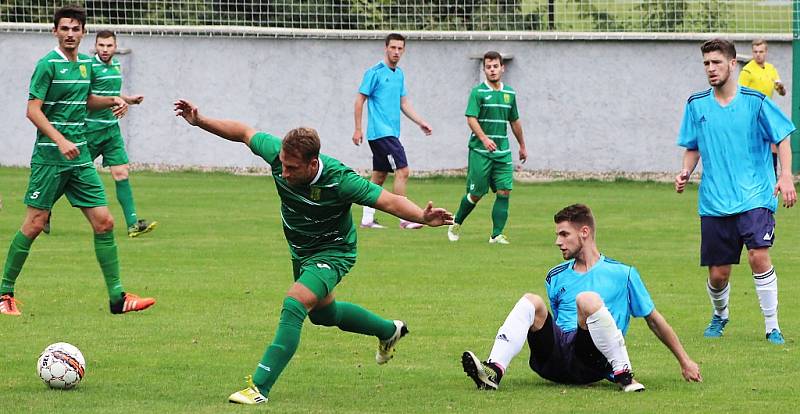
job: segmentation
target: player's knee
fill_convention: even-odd
[[[95,219],[92,224],[94,232],[98,234],[106,233],[112,231],[114,227],[114,220],[110,213],[104,216],[99,218]]]
[[[576,297],[576,304],[579,310],[585,313],[590,314],[595,312],[604,306],[604,303],[601,297],[596,292],[586,291],[579,293]]]
[[[508,198],[510,195],[511,190],[497,190],[497,196],[501,197],[505,197]]]
[[[482,196],[476,195],[474,195],[470,193],[468,193],[467,196],[472,203],[475,204],[476,204],[481,200]]]
[[[546,306],[544,300],[538,295],[531,293],[524,293],[523,297],[532,303],[537,311],[540,309],[546,309]]]
[[[395,170],[395,180],[407,180],[409,176],[410,172],[408,167],[406,167]]]
[[[118,166],[111,169],[111,173],[112,177],[115,181],[121,181],[129,178],[129,169],[127,165],[122,165],[124,166]]]

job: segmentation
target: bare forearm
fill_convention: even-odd
[[[696,167],[698,163],[700,158],[700,154],[698,150],[686,150],[683,157],[682,165],[682,169],[686,170],[691,174]]]
[[[792,161],[792,156],[791,145],[790,141],[791,137],[787,136],[785,139],[778,144],[778,157],[780,162],[781,170],[781,175],[792,175],[791,169]]]
[[[424,223],[423,210],[405,197],[394,194],[385,190],[384,189],[373,207],[377,209],[393,215],[404,220],[420,223]]]
[[[517,120],[510,123],[512,131],[520,147],[521,148],[525,148],[525,144],[522,126],[521,121]]]
[[[252,128],[245,124],[234,120],[226,120],[211,118],[200,115],[198,115],[197,126],[204,130],[227,140],[235,142],[242,142],[247,143],[251,135]]]
[[[488,140],[488,136],[484,132],[481,127],[476,117],[467,117],[467,122],[470,129],[476,136],[479,140],[483,141]]]
[[[655,335],[673,354],[681,365],[683,365],[690,360],[675,332],[662,316],[654,311],[655,314],[652,314],[646,318],[648,326]]]
[[[99,110],[109,108],[115,105],[114,97],[106,96],[90,95],[87,100],[87,105],[88,109],[93,110]]]
[[[404,115],[416,124],[420,125],[424,123],[424,120],[416,113],[411,104],[411,103],[404,98],[401,102],[401,109]]]
[[[67,139],[52,125],[41,110],[42,108],[29,105],[26,116],[36,128],[53,141],[53,142],[57,144]]]

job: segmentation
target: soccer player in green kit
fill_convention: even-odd
[[[31,175],[24,201],[27,206],[27,213],[21,228],[12,239],[0,284],[0,314],[20,315],[14,295],[15,283],[24,264],[34,240],[42,231],[52,206],[62,195],[66,195],[72,205],[81,209],[93,227],[95,252],[107,286],[111,312],[116,314],[144,310],[156,302],[151,298],[142,298],[124,291],[120,280],[119,263],[113,231],[113,219],[108,209],[103,185],[89,155],[85,137],[85,122],[87,107],[92,109],[111,108],[115,116],[123,116],[128,106],[120,97],[101,97],[91,93],[91,57],[78,53],[78,46],[85,33],[86,13],[81,7],[68,6],[55,11],[53,33],[59,45],[38,61],[30,84],[27,115],[38,131],[31,162]]]
[[[527,160],[527,155],[523,133],[516,102],[516,92],[510,87],[502,83],[501,78],[505,67],[501,56],[498,52],[488,51],[482,59],[486,81],[474,87],[471,92],[466,111],[467,122],[472,132],[469,141],[467,192],[462,198],[455,217],[455,223],[448,228],[448,239],[454,242],[459,240],[461,226],[478,202],[490,189],[497,194],[492,211],[493,228],[488,242],[495,244],[510,244],[503,232],[508,216],[509,197],[513,184],[513,161],[507,133],[507,125],[509,124],[519,144],[519,158],[523,163]]]
[[[129,177],[129,162],[118,120],[108,108],[94,111],[90,110],[86,118],[87,140],[89,152],[93,160],[102,154],[104,166],[108,166],[115,184],[117,198],[123,210],[129,237],[135,237],[150,232],[157,226],[158,222],[138,219]],[[145,97],[141,95],[126,96],[121,93],[123,80],[120,62],[115,56],[117,49],[116,37],[113,32],[105,30],[97,33],[95,44],[96,54],[91,66],[94,74],[91,93],[101,96],[119,96],[129,105],[140,104]]]
[[[243,404],[258,404],[266,402],[270,390],[298,347],[302,325],[307,315],[315,325],[335,326],[344,331],[374,336],[380,339],[375,361],[382,365],[392,358],[396,344],[408,331],[404,321],[385,319],[355,304],[335,300],[333,290],[356,261],[356,231],[350,211],[353,203],[370,206],[403,219],[434,226],[452,224],[452,214],[443,209],[434,207],[430,201],[424,210],[404,197],[389,192],[363,178],[337,160],[319,153],[320,143],[316,130],[309,128],[297,128],[290,131],[283,140],[236,121],[214,119],[200,115],[196,106],[183,99],[175,103],[175,112],[189,123],[227,140],[243,143],[270,165],[281,202],[281,214],[284,231],[291,252],[295,282],[288,291],[284,300],[278,328],[272,343],[266,350],[247,388],[231,395],[228,401]]]

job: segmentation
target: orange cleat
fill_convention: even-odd
[[[7,294],[0,296],[0,314],[4,314],[8,315],[17,316],[22,315],[18,308],[16,303],[16,299],[12,296]]]
[[[131,293],[123,293],[123,300],[114,303],[110,303],[110,310],[112,314],[121,314],[136,311],[141,311],[146,309],[155,304],[155,299],[151,298],[143,298]]]

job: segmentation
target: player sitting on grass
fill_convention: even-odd
[[[229,402],[247,404],[264,404],[273,385],[294,354],[299,344],[301,329],[306,316],[316,325],[335,326],[344,331],[373,336],[379,339],[376,362],[383,365],[392,358],[396,344],[408,331],[404,321],[385,319],[355,304],[335,300],[333,290],[355,263],[357,237],[350,210],[353,203],[370,206],[403,219],[432,226],[452,224],[452,214],[429,203],[423,210],[406,198],[389,192],[361,177],[336,159],[320,154],[320,140],[315,129],[297,128],[289,131],[283,140],[236,121],[214,119],[200,115],[196,106],[185,100],[175,102],[176,115],[181,116],[189,123],[228,140],[243,143],[270,165],[280,200],[284,232],[291,252],[295,283],[289,289],[283,302],[278,328],[272,343],[266,350],[247,388],[231,395]]]
[[[643,391],[645,387],[633,379],[633,374],[624,339],[631,316],[644,317],[650,329],[672,352],[680,364],[683,377],[688,381],[702,381],[698,365],[688,356],[671,327],[656,309],[636,269],[601,255],[595,243],[595,222],[591,211],[586,205],[576,204],[564,208],[555,215],[557,245],[567,260],[549,271],[545,283],[553,314],[547,310],[544,300],[538,295],[527,293],[518,301],[499,330],[487,362],[481,362],[471,350],[462,354],[463,369],[480,389],[496,390],[511,361],[521,350],[526,339],[531,350],[529,362],[531,369],[545,379],[563,384],[586,384],[606,379],[614,380],[624,392]]]

